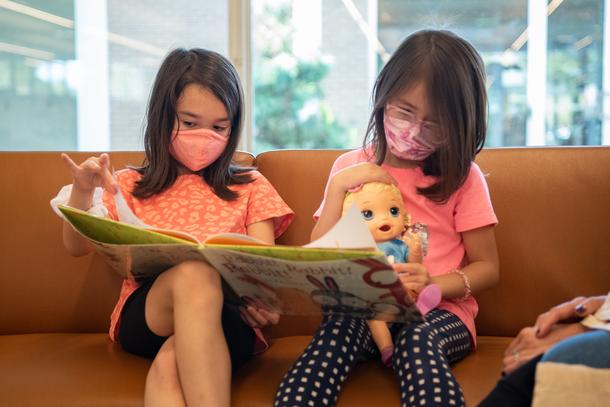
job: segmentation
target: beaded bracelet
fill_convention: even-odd
[[[458,269],[454,269],[450,272],[460,276],[464,283],[464,287],[465,294],[461,297],[455,299],[459,301],[464,301],[470,297],[472,293],[471,288],[470,281],[468,277],[462,270]]]

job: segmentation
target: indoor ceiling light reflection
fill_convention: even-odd
[[[4,0],[0,0],[0,7],[41,20],[54,24],[67,28],[74,28],[74,21],[69,19],[65,18],[34,8],[12,1]]]
[[[516,52],[520,50],[527,41],[528,39],[528,28],[526,28],[511,45],[509,48]],[[562,4],[564,0],[552,0],[547,6],[547,17],[554,13],[558,7]]]
[[[592,44],[593,43],[593,39],[591,35],[586,35],[586,36],[582,38],[574,43],[576,50],[580,50]]]
[[[5,52],[24,56],[38,59],[47,60],[53,60],[55,55],[51,52],[30,48],[2,42],[0,42],[0,52]]]
[[[382,58],[384,62],[388,62],[390,55],[382,44],[377,37],[375,33],[373,33],[370,27],[354,4],[353,0],[342,0],[344,6],[347,10],[351,17],[364,35],[365,35],[370,43],[374,43],[376,47],[376,50]]]

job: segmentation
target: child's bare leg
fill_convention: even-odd
[[[174,335],[174,343],[177,367],[185,401],[190,406],[206,405],[221,406],[229,406],[230,399],[231,362],[222,327],[221,316],[223,301],[220,277],[217,272],[205,263],[193,261],[187,261],[168,270],[160,275],[151,288],[146,300],[146,321],[150,329],[159,336]]]
[[[174,336],[170,336],[161,347],[151,366],[147,376],[146,382],[144,403],[146,407],[159,406],[186,406],[178,373],[175,350],[175,345]]]

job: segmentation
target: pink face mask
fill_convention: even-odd
[[[417,161],[422,161],[434,152],[442,143],[440,137],[438,126],[429,122],[417,120],[413,114],[404,110],[388,104],[384,113],[384,126],[387,143],[391,153],[395,156],[401,159]]]
[[[192,171],[196,172],[206,167],[215,161],[223,153],[228,141],[228,136],[225,137],[211,130],[203,129],[186,130],[176,131],[172,134],[172,140],[170,146],[170,152],[175,159]]]

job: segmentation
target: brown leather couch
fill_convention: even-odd
[[[0,246],[2,263],[0,273],[0,406],[142,406],[145,378],[150,361],[123,352],[119,346],[110,342],[106,334],[110,312],[118,295],[120,278],[95,255],[72,259],[64,250],[60,236],[61,222],[47,204],[61,186],[71,181],[58,153],[4,152],[0,154],[0,172],[2,191],[0,195]],[[454,366],[455,373],[464,390],[468,405],[475,405],[492,387],[498,378],[504,349],[521,327],[532,323],[536,315],[550,306],[575,296],[607,293],[610,289],[610,268],[608,258],[610,235],[610,147],[588,148],[518,148],[485,150],[477,159],[487,177],[498,218],[497,242],[501,260],[501,279],[496,287],[478,295],[480,311],[477,321],[479,344],[477,351]],[[260,154],[253,163],[267,176],[297,215],[294,223],[278,242],[282,244],[306,244],[313,223],[311,215],[319,203],[330,166],[340,151],[277,151]],[[315,318],[284,318],[279,325],[267,331],[273,339],[271,349],[241,369],[233,381],[233,404],[237,406],[271,406],[276,388],[284,372],[304,348],[319,320]],[[348,380],[339,400],[339,406],[399,405],[398,387],[390,371],[371,361],[360,366]],[[141,162],[142,153],[111,153],[114,168]],[[246,163],[252,162],[253,157],[242,153],[239,159]],[[84,159],[88,153],[73,153],[77,161]]]

